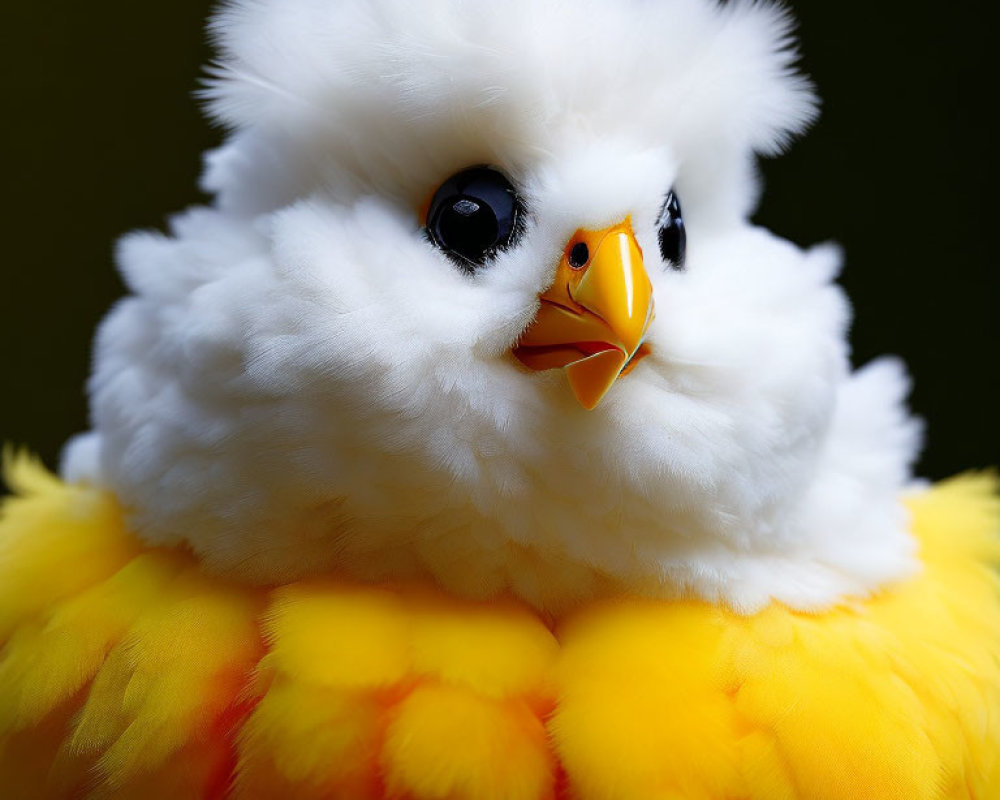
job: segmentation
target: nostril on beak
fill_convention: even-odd
[[[585,242],[578,242],[571,249],[568,260],[571,267],[575,269],[580,269],[586,265],[590,257],[589,248]]]

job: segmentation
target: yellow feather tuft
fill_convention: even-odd
[[[407,645],[408,622],[402,600],[389,590],[318,583],[302,583],[278,590],[268,612],[267,637],[273,643],[266,666],[304,682],[324,686],[373,687],[391,685],[405,679],[410,667]]]
[[[261,654],[256,621],[261,609],[253,596],[210,580],[190,568],[165,590],[160,600],[133,624],[108,656],[94,682],[65,748],[68,756],[92,755],[95,759],[103,784],[115,790],[159,767],[191,741],[205,741],[212,723],[232,704],[234,695],[246,686],[246,676]]]
[[[111,578],[54,607],[45,620],[34,620],[21,626],[8,641],[4,658],[0,665],[0,732],[19,730],[38,723],[43,717],[86,685],[94,676],[112,647],[120,641],[136,618],[153,603],[180,567],[176,560],[161,554],[148,554],[137,557]]]
[[[14,494],[24,497],[32,495],[39,495],[57,490],[62,486],[58,478],[47,470],[41,460],[28,451],[6,443],[0,451],[0,478]]]
[[[388,796],[412,798],[416,800],[451,800],[455,798],[475,798],[479,800],[543,800],[552,796],[555,779],[554,759],[550,756],[544,725],[524,703],[498,701],[460,687],[427,685],[417,688],[393,710],[381,759]]]
[[[34,616],[61,599],[73,596],[112,575],[140,551],[137,542],[126,534],[119,509],[112,496],[92,488],[64,485],[44,470],[40,463],[24,455],[12,456],[8,450],[4,456],[4,476],[7,483],[22,494],[4,503],[0,518],[0,641],[7,639],[15,625]]]
[[[383,726],[384,704],[376,693],[311,685],[280,678],[274,681],[240,732],[238,743],[239,759],[234,796],[245,799],[292,797],[302,800],[337,797],[374,798],[379,796],[375,765]]]
[[[460,603],[423,590],[374,588],[322,582],[306,582],[275,591],[265,630],[272,649],[260,664],[257,685],[262,699],[240,734],[238,796],[255,797],[263,785],[275,796],[291,793],[298,797],[378,797],[380,752],[387,772],[399,786],[408,786],[423,753],[405,745],[408,730],[429,723],[412,709],[426,709],[420,697],[472,698],[465,703],[445,705],[438,713],[460,710],[472,719],[509,731],[492,739],[462,739],[440,753],[450,758],[465,751],[464,767],[441,777],[444,786],[451,779],[464,786],[495,784],[496,761],[483,755],[493,745],[536,731],[536,746],[515,751],[528,764],[536,751],[543,755],[541,772],[529,781],[552,782],[540,709],[545,708],[548,670],[559,649],[551,632],[531,613],[517,604]],[[486,698],[516,698],[511,708]],[[434,747],[442,748],[445,741],[433,737]],[[411,795],[423,797],[417,787],[410,787]],[[514,799],[529,795],[500,794]]]
[[[558,643],[554,635],[530,610],[513,603],[484,604],[457,601],[437,596],[426,595],[413,602],[412,646],[414,672],[443,682],[463,686],[490,697],[545,696],[551,691],[549,673],[558,656]]]
[[[737,746],[742,731],[731,698],[732,685],[724,645],[725,628],[713,622],[714,608],[692,604],[634,603],[610,603],[576,617],[560,634],[564,646],[557,676],[561,701],[551,725],[556,747],[569,774],[577,779],[581,797],[632,800],[657,797],[718,798],[740,797]]]
[[[579,610],[552,631],[530,610],[511,602],[463,602],[417,587],[368,587],[331,580],[303,582],[270,590],[237,586],[203,573],[187,554],[143,549],[126,533],[114,500],[91,488],[64,486],[25,457],[7,466],[24,495],[5,504],[0,530],[0,736],[0,782],[5,796],[32,798],[328,798],[422,800],[985,800],[1000,798],[1000,508],[995,477],[966,475],[909,499],[924,566],[921,574],[874,597],[811,616],[775,606],[748,618],[702,602],[607,601]]]

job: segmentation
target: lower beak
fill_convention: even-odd
[[[540,298],[541,304],[538,314],[512,352],[526,366],[535,370],[564,368],[574,394],[584,408],[593,410],[621,374],[646,353],[643,341],[654,315],[651,284],[643,265],[642,253],[632,231],[630,220],[599,231],[578,230],[571,239],[558,266],[554,283]]]

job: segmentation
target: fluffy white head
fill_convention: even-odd
[[[425,0],[235,0],[214,21],[222,56],[210,94],[212,111],[234,130],[227,144],[209,158],[205,182],[217,202],[174,219],[170,236],[135,234],[120,246],[121,267],[132,291],[102,326],[92,387],[95,432],[69,449],[67,472],[106,482],[121,496],[142,536],[152,543],[188,543],[211,567],[263,582],[334,570],[368,579],[430,577],[453,591],[480,596],[509,591],[554,612],[593,595],[622,591],[667,596],[692,593],[750,611],[772,598],[808,609],[871,590],[913,569],[912,546],[898,498],[919,435],[900,407],[906,380],[891,362],[850,376],[844,340],[848,311],[834,278],[839,255],[828,247],[804,252],[746,222],[755,197],[754,154],[772,152],[810,120],[815,105],[808,84],[792,72],[787,20],[769,5],[698,0]],[[647,339],[651,352],[590,412],[577,404],[561,371],[529,372],[509,352],[534,317],[573,231],[610,225],[630,216],[653,286],[657,315]],[[524,234],[472,276],[458,269],[422,232],[421,208],[449,175],[485,163],[509,176],[527,210]],[[658,255],[656,219],[671,187],[681,200],[688,233],[687,269],[673,270]]]

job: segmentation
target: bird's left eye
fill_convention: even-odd
[[[461,171],[447,180],[434,194],[427,213],[426,230],[431,241],[465,271],[473,273],[498,252],[507,249],[515,242],[523,226],[524,204],[511,183],[501,172],[488,167],[478,166]]]
[[[680,204],[675,192],[671,190],[668,195],[661,210],[658,222],[658,239],[661,256],[673,269],[683,270],[686,256],[686,231]]]

